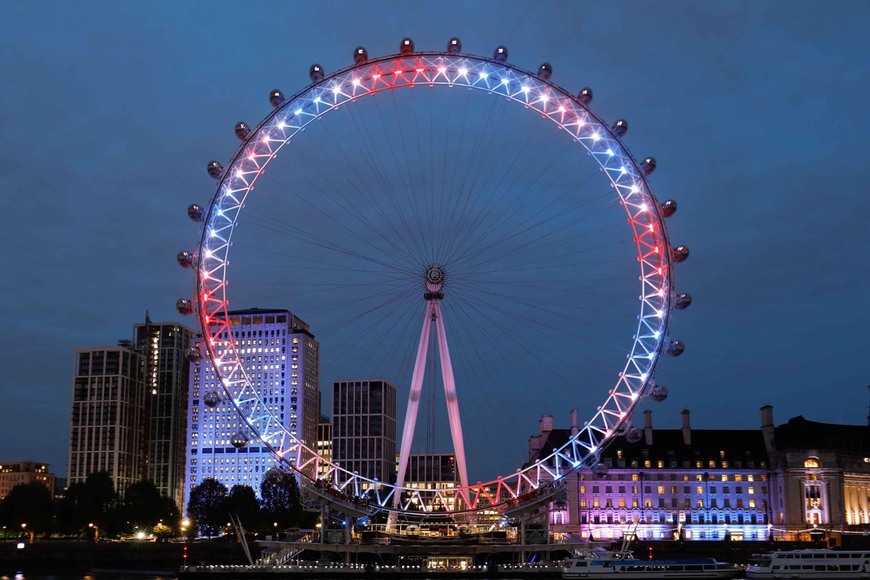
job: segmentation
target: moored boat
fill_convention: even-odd
[[[823,579],[827,578],[848,580],[855,579],[870,579],[870,550],[850,550],[808,549],[806,550],[785,550],[754,556],[746,570],[746,579],[788,579],[792,578]]]
[[[741,571],[737,567],[711,558],[701,559],[638,559],[629,551],[607,552],[593,552],[568,560],[562,571],[562,578],[567,579],[600,578],[639,579],[648,578],[705,578],[728,579],[736,577]]]

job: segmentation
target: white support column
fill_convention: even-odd
[[[468,481],[466,461],[462,429],[458,402],[453,371],[445,329],[439,302],[435,302],[433,306],[439,349],[439,353],[451,434],[457,466],[457,470],[461,488],[467,488]],[[468,502],[467,496],[464,500]]]
[[[427,305],[425,310],[420,339],[412,379],[401,441],[398,470],[396,484],[397,488],[403,486],[409,461],[410,452],[413,440],[424,375],[433,316],[435,316],[435,308],[431,300]],[[398,507],[401,495],[397,489],[393,498],[393,507]]]

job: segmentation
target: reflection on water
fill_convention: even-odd
[[[174,580],[174,577],[160,576],[147,576],[137,575],[133,576],[111,575],[101,575],[97,576],[89,574],[70,575],[68,574],[58,575],[38,573],[31,574],[27,573],[18,572],[10,574],[4,573],[0,573],[0,580]]]

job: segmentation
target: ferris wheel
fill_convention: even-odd
[[[407,511],[434,504],[465,512],[509,506],[556,489],[565,474],[582,467],[605,473],[600,452],[619,435],[637,443],[641,434],[629,421],[642,399],[665,400],[668,390],[654,380],[660,355],[680,356],[685,345],[669,336],[671,313],[691,305],[691,296],[674,290],[673,266],[689,257],[686,246],[671,246],[664,220],[677,212],[674,200],[658,201],[647,180],[656,168],[655,158],[634,159],[623,142],[629,126],[623,118],[609,125],[591,110],[592,89],[573,94],[552,82],[553,68],[545,62],[534,73],[509,64],[507,48],[499,46],[490,59],[463,53],[460,40],[451,38],[446,51],[420,52],[407,37],[396,54],[371,59],[363,47],[353,51],[353,65],[328,75],[319,64],[310,67],[310,84],[288,98],[277,89],[269,95],[274,110],[255,127],[239,122],[234,129],[241,144],[227,165],[210,161],[207,172],[219,182],[208,206],[190,205],[188,215],[203,226],[196,252],[180,252],[178,262],[196,272],[196,297],[177,301],[179,313],[198,315],[203,331],[203,344],[226,400],[235,407],[240,421],[239,444],[255,437],[286,465],[312,480],[325,472],[344,498],[365,498],[365,510]],[[294,435],[245,370],[244,355],[229,322],[230,300],[286,299],[300,316],[314,316],[319,338],[337,337],[331,349],[343,373],[396,374],[397,387],[409,389],[396,483],[363,476],[320,456],[314,443]],[[587,408],[586,421],[573,423],[569,438],[509,471],[472,483],[459,409],[482,408],[509,415],[512,401],[498,401],[498,385],[514,384],[513,402],[545,410],[556,384],[565,384],[562,395]],[[442,385],[459,484],[446,490],[404,484],[427,375]],[[484,429],[498,445],[508,429]]]

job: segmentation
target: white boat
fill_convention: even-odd
[[[705,559],[637,559],[630,551],[602,552],[593,551],[569,560],[562,570],[562,579],[597,578],[640,579],[649,578],[653,579],[664,578],[707,578],[728,579],[736,577],[742,570],[730,564],[717,561],[711,558]]]
[[[821,549],[775,551],[771,553],[754,556],[746,569],[746,578],[751,579],[822,579],[826,578],[837,579],[870,579],[870,551],[856,551]]]

